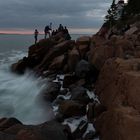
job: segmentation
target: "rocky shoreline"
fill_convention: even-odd
[[[139,132],[140,128],[140,116],[139,112],[140,108],[140,101],[139,97],[140,89],[139,87],[140,79],[140,22],[133,22],[130,29],[123,34],[112,35],[109,40],[98,33],[91,37],[87,36],[79,37],[76,41],[72,40],[66,40],[65,38],[66,34],[60,32],[56,35],[47,39],[40,40],[36,45],[29,46],[28,56],[20,60],[11,67],[12,71],[23,75],[27,68],[33,70],[37,76],[41,76],[42,78],[47,79],[47,86],[41,95],[45,101],[50,103],[55,116],[54,120],[38,125],[25,125],[16,119],[14,118],[2,118],[0,121],[0,139],[23,140],[27,139],[34,140],[79,140],[96,140],[100,138],[102,140],[139,140],[140,136]]]

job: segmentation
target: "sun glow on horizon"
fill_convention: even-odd
[[[100,29],[96,28],[68,28],[68,29],[71,35],[72,34],[93,34],[95,33]],[[0,33],[3,34],[24,34],[22,35],[26,34],[29,35],[27,34],[31,35],[29,34],[34,34],[34,30],[19,30],[13,29],[15,30],[10,30],[6,29],[8,30],[4,29],[6,30],[0,29]],[[43,31],[38,29],[38,30],[40,34],[44,34],[44,32]]]

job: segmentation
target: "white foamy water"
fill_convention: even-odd
[[[0,53],[0,118],[3,117],[14,117],[26,124],[38,124],[51,119],[52,117],[52,112],[50,107],[45,108],[39,99],[39,94],[42,90],[44,85],[40,84],[43,80],[36,77],[30,72],[26,72],[26,74],[21,76],[11,73],[10,69],[10,65],[14,62],[15,62],[21,58],[26,54],[21,51],[10,51],[12,52],[8,52]]]

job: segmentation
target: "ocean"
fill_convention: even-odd
[[[11,64],[16,62],[20,59],[27,55],[28,49],[28,47],[34,43],[34,39],[33,35],[8,35],[4,34],[6,35],[0,35],[0,118],[5,117],[14,117],[18,119],[24,123],[25,124],[38,124],[51,119],[54,115],[52,111],[51,106],[44,107],[44,105],[40,99],[39,100],[39,95],[43,89],[45,83],[42,78],[37,78],[31,71],[27,71],[24,75],[20,76],[15,74],[10,71],[10,68]],[[76,38],[81,35],[72,35],[72,39],[76,39]],[[43,39],[43,35],[39,35],[39,39]]]

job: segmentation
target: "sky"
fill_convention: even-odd
[[[72,33],[85,33],[96,32],[100,27],[103,24],[104,18],[110,5],[112,1],[113,0],[0,0],[0,32],[13,33],[11,32],[18,33],[32,33],[36,28],[40,31],[38,32],[43,32],[45,26],[52,22],[52,25],[55,29],[60,23],[68,27]]]

